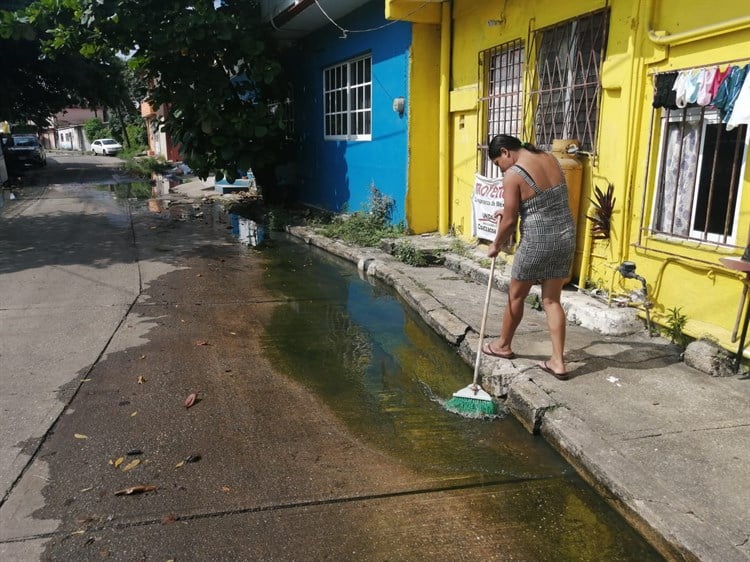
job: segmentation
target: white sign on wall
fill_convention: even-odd
[[[476,173],[472,197],[472,235],[477,238],[491,241],[495,239],[497,228],[497,220],[494,216],[495,212],[504,208],[504,191],[502,178],[489,178]]]

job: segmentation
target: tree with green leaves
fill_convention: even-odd
[[[50,12],[35,3],[19,1],[14,3],[0,2],[0,65],[3,77],[3,86],[0,90],[0,119],[21,123],[31,121],[41,128],[47,126],[47,120],[56,113],[68,107],[108,107],[114,109],[134,105],[126,100],[123,76],[124,64],[113,55],[94,58],[84,56],[75,49],[62,49],[51,51],[48,47],[49,37],[46,31],[54,26],[65,24],[65,20],[56,18],[71,14],[70,10]],[[73,20],[69,16],[66,22],[72,26]]]
[[[160,124],[179,146],[185,162],[203,178],[212,173],[233,181],[239,172],[252,169],[257,173],[274,165],[283,149],[283,107],[276,103],[285,96],[286,86],[281,77],[281,67],[266,25],[261,20],[259,3],[251,0],[201,0],[168,2],[163,0],[39,0],[33,5],[50,13],[62,10],[66,12],[58,19],[63,24],[51,26],[46,47],[64,52],[74,47],[87,56],[100,59],[114,53],[126,53],[129,67],[147,88],[146,99],[154,106],[168,105],[170,111]]]

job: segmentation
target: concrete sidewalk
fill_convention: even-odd
[[[562,295],[568,318],[566,353],[571,379],[562,383],[535,366],[551,354],[544,313],[528,306],[513,345],[517,357],[510,361],[482,356],[483,387],[494,396],[503,397],[508,408],[531,431],[544,437],[667,558],[678,560],[733,561],[750,559],[750,379],[745,375],[713,377],[682,362],[680,349],[660,337],[649,337],[642,321],[638,320],[633,309],[612,309],[574,291]],[[476,260],[449,254],[443,267],[417,268],[401,263],[385,251],[356,248],[313,234],[309,228],[290,228],[291,235],[358,264],[360,270],[391,285],[445,339],[456,347],[467,362],[474,365],[488,273]],[[501,291],[493,292],[486,337],[497,337],[506,295]],[[496,275],[496,284],[502,288],[508,280],[503,267]],[[428,243],[447,246],[447,240],[437,238]]]

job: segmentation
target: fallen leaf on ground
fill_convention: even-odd
[[[139,384],[143,384],[147,381],[146,380],[143,376],[139,376],[137,380],[137,383]]]
[[[138,459],[134,459],[122,468],[122,472],[126,472],[136,467],[140,464],[140,460]]]
[[[175,522],[179,519],[178,518],[177,516],[173,514],[169,514],[169,515],[164,516],[161,521],[162,525],[167,525]]]
[[[197,393],[191,393],[185,400],[184,404],[185,408],[189,408],[195,404],[197,397]]]
[[[152,485],[137,485],[135,486],[129,487],[115,492],[114,495],[118,496],[123,495],[131,495],[151,492],[157,490],[157,487]]]
[[[175,467],[176,469],[181,467],[184,466],[185,462],[184,460],[176,464]]]
[[[195,345],[198,346],[203,346],[208,345],[208,344],[207,340],[199,339],[195,341]]]
[[[120,465],[124,462],[125,458],[126,457],[120,457],[114,461],[113,465],[115,468],[119,468]]]
[[[129,416],[133,417],[137,415],[138,413],[138,411],[135,411]]]
[[[76,439],[88,439],[88,436],[87,436],[83,434],[75,433],[74,436]]]
[[[146,358],[146,355],[141,355],[140,358],[142,360]]]
[[[227,486],[222,486],[221,490],[223,491],[221,492],[227,493],[231,491],[231,488]]]

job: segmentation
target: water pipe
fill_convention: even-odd
[[[588,275],[588,271],[590,266],[593,242],[593,238],[590,217],[594,215],[596,211],[596,206],[591,202],[587,208],[586,217],[584,221],[585,227],[584,239],[582,253],[582,259],[578,283],[578,290],[585,292]]]
[[[649,336],[652,336],[650,313],[651,304],[648,298],[647,284],[645,278],[637,274],[636,273],[636,263],[629,261],[624,261],[618,266],[617,270],[623,278],[639,280],[643,287],[643,304],[646,316],[647,326]]]
[[[716,36],[746,29],[750,26],[750,15],[743,16],[717,23],[707,25],[686,31],[672,34],[662,31],[657,31],[653,29],[653,24],[654,0],[648,0],[647,4],[646,15],[648,19],[648,36],[650,41],[657,45],[668,45],[672,46],[686,43],[697,40],[710,38]]]
[[[446,235],[449,230],[449,175],[450,169],[449,146],[449,120],[450,116],[449,100],[451,53],[451,1],[441,3],[440,66],[439,106],[438,160],[439,164],[438,177],[438,227],[441,235]]]

